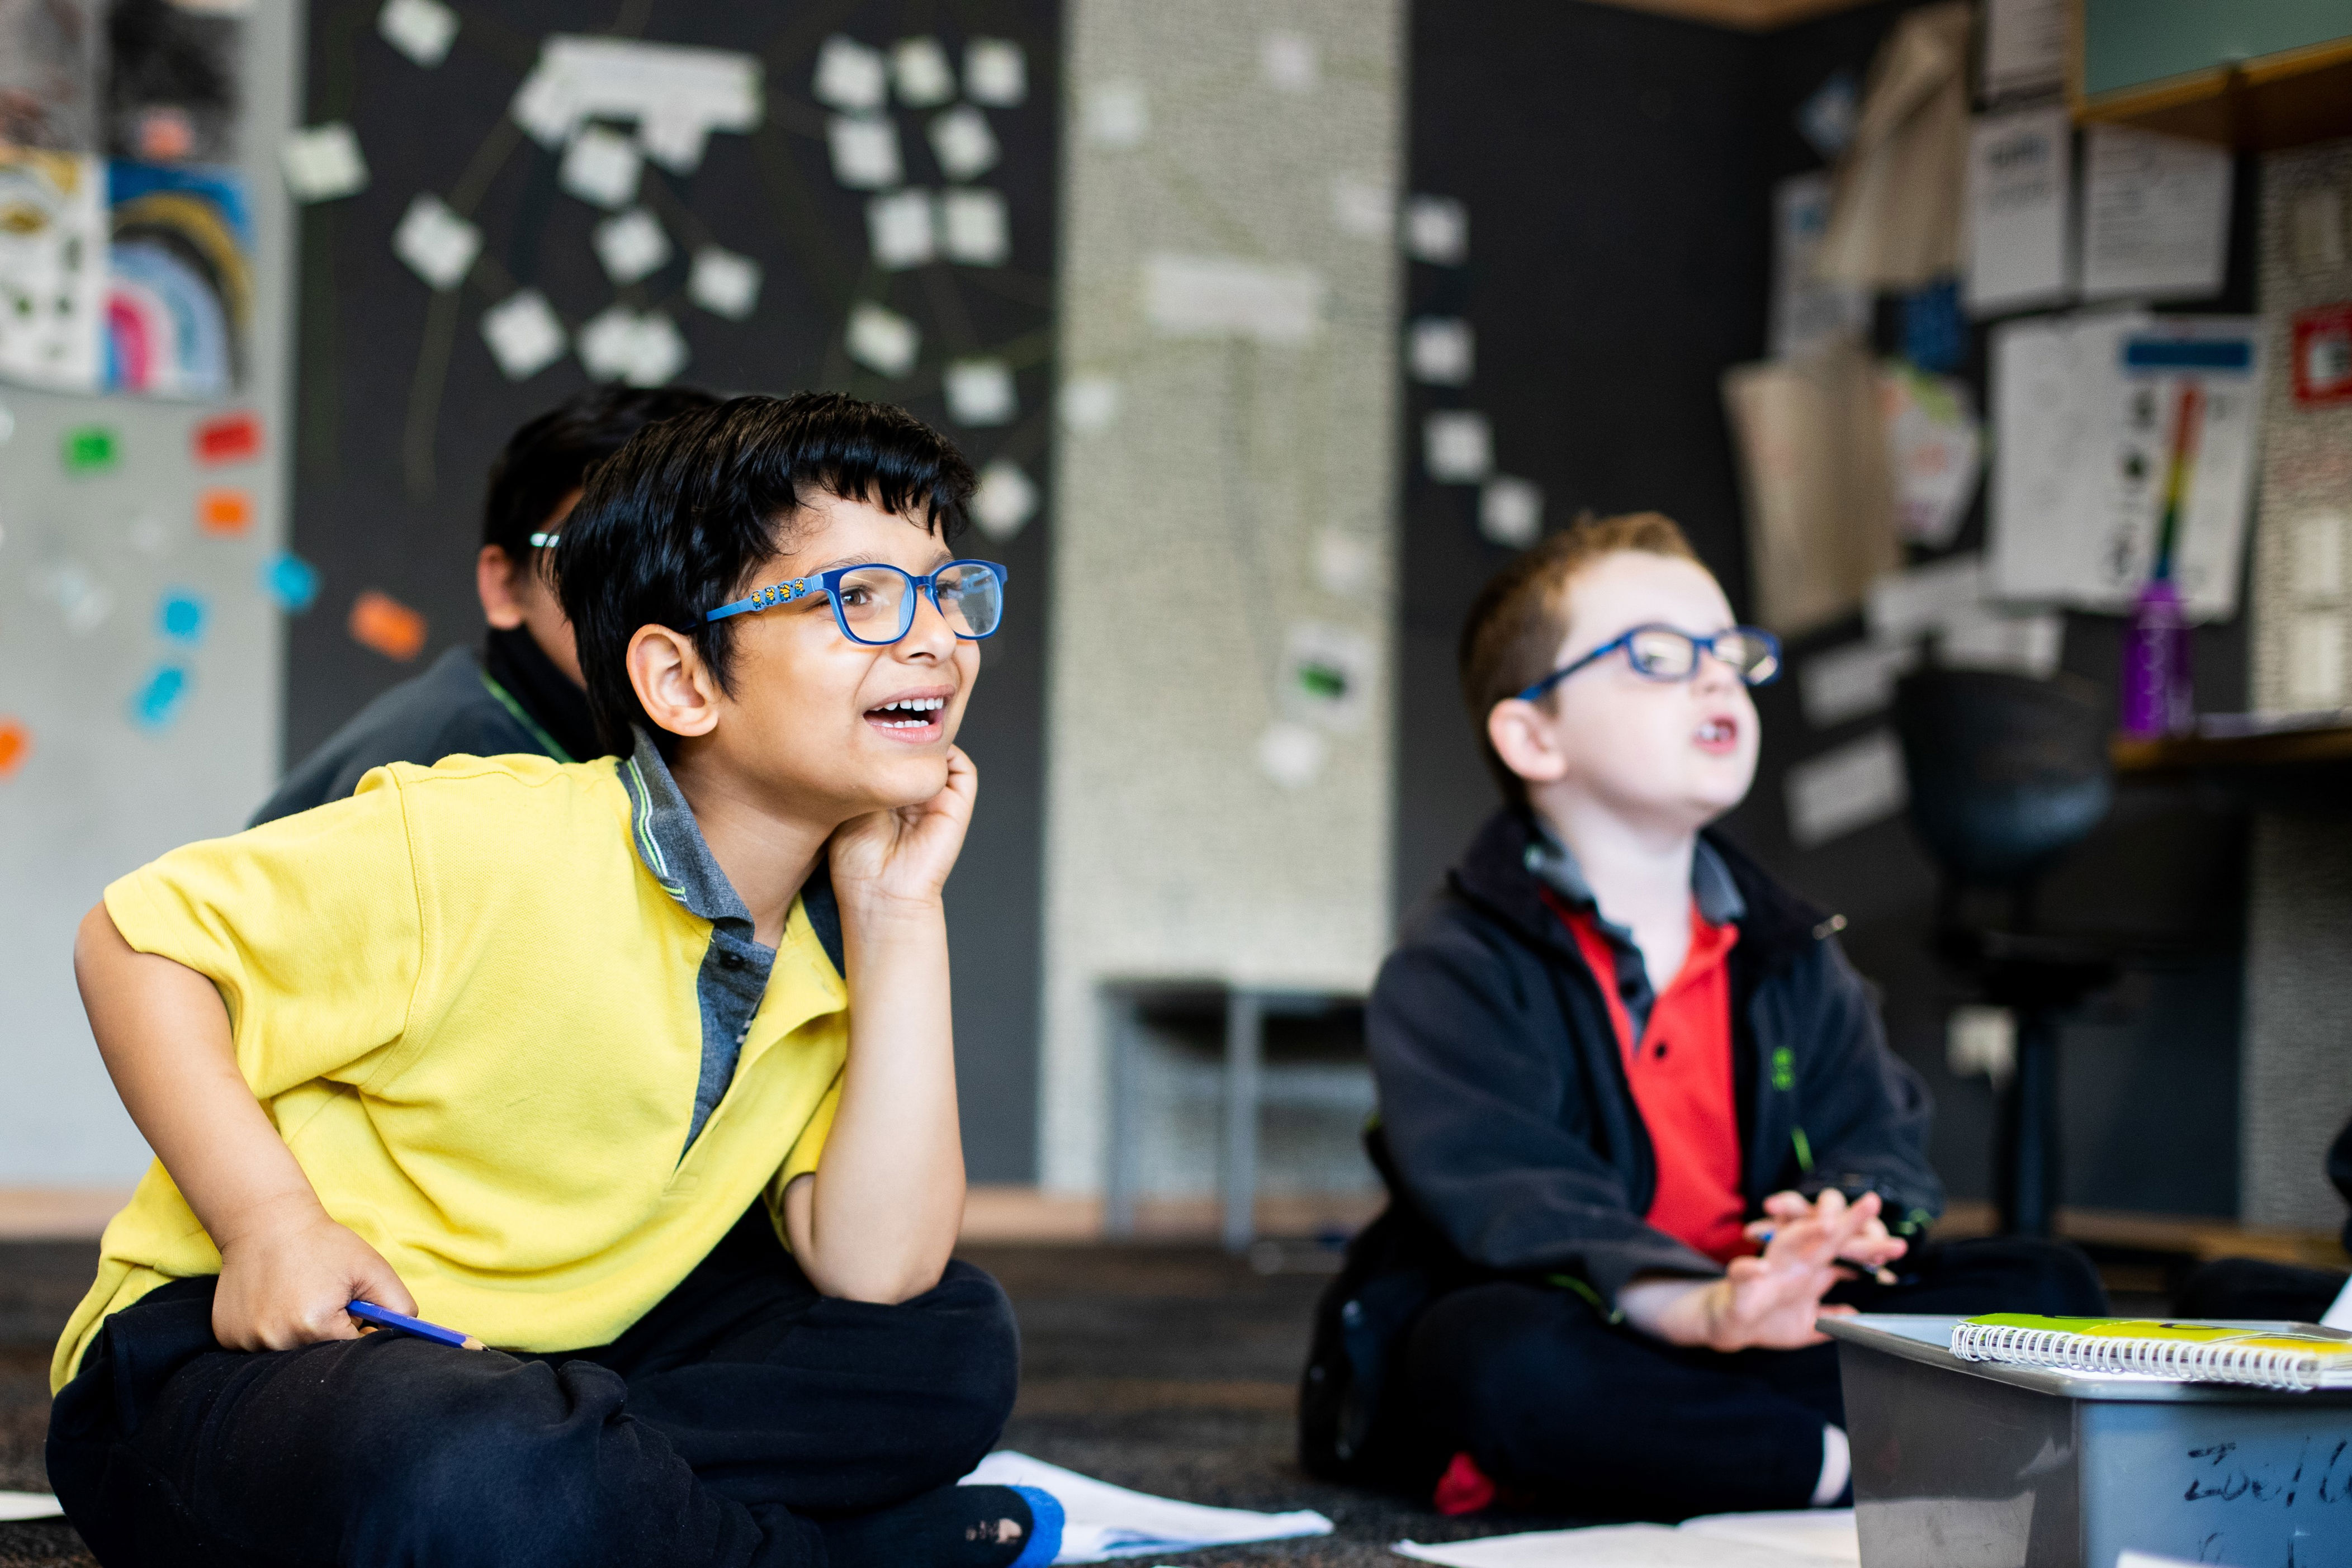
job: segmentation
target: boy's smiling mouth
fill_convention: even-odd
[[[1731,752],[1738,747],[1738,727],[1736,719],[1727,716],[1715,716],[1702,722],[1694,733],[1696,743],[1703,750],[1719,754]]]
[[[895,740],[920,743],[937,739],[943,731],[944,708],[950,693],[941,687],[905,694],[865,711],[866,723]]]

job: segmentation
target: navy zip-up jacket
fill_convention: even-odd
[[[1639,1273],[1717,1276],[1721,1266],[1643,1220],[1656,1186],[1655,1165],[1601,994],[1570,933],[1543,899],[1528,862],[1536,830],[1525,811],[1509,808],[1492,818],[1382,967],[1367,1012],[1368,1046],[1379,1090],[1381,1136],[1397,1219],[1429,1231],[1472,1273],[1562,1276],[1580,1281],[1613,1314],[1617,1292]],[[1709,834],[1747,904],[1729,958],[1742,1185],[1751,1218],[1777,1190],[1879,1192],[1891,1228],[1916,1233],[1941,1212],[1942,1188],[1924,1156],[1931,1105],[1923,1081],[1887,1049],[1874,995],[1845,957],[1833,933],[1843,924],[1795,898],[1724,840]]]

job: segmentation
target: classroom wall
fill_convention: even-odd
[[[291,225],[276,167],[278,133],[291,120],[300,16],[286,6],[257,6],[244,18],[240,164],[255,217],[256,302],[247,384],[217,402],[49,394],[0,383],[0,721],[16,727],[26,748],[0,770],[0,1186],[128,1184],[145,1167],[149,1153],[115,1097],[88,1031],[70,972],[73,929],[109,882],[176,844],[234,831],[273,780],[279,737],[281,622],[261,575],[286,536]],[[259,458],[215,467],[197,463],[192,437],[205,419],[242,409],[258,413],[264,437]],[[240,534],[203,535],[196,520],[200,490],[230,486],[251,495],[252,523]],[[110,467],[74,473],[60,460],[67,433],[95,425],[112,431],[120,455]],[[185,697],[138,716],[137,696],[166,667],[185,674]],[[203,611],[194,635],[167,633],[161,616],[166,596],[192,598]]]
[[[1465,315],[1475,326],[1479,363],[1466,388],[1407,387],[1405,429],[1442,406],[1482,408],[1496,423],[1497,466],[1544,486],[1546,528],[1563,528],[1576,514],[1656,507],[1678,517],[1740,612],[1750,602],[1741,509],[1717,380],[1724,367],[1765,354],[1769,189],[1778,179],[1822,165],[1795,126],[1797,107],[1838,69],[1863,79],[1879,41],[1907,5],[1881,3],[1766,36],[1744,35],[1594,4],[1421,7],[1414,16],[1410,185],[1466,202],[1473,240],[1467,267],[1411,268],[1406,315]],[[2160,936],[2182,949],[2163,969],[2137,972],[2067,1027],[2061,1089],[2066,1129],[2066,1202],[2206,1215],[2234,1212],[2243,817],[2194,790],[2135,788],[2044,889],[2044,913],[2058,926]],[[1927,1078],[1938,1105],[1930,1154],[1956,1197],[1987,1197],[1993,1099],[1988,1081],[1946,1070],[1944,1020],[1969,991],[1929,955],[1935,872],[1904,822],[1892,819],[1807,851],[1790,841],[1780,780],[1790,764],[1864,734],[1882,718],[1812,732],[1789,680],[1758,693],[1765,745],[1756,790],[1723,828],[1804,895],[1848,917],[1847,951],[1883,993],[1890,1043]],[[1393,886],[1402,915],[1430,890],[1498,797],[1484,774],[1453,683],[1454,641],[1472,594],[1508,553],[1478,536],[1474,490],[1431,483],[1412,448],[1404,453],[1402,635]],[[2243,619],[2197,633],[2198,705],[2210,711],[2245,706]],[[2114,690],[2118,626],[2109,618],[2067,616],[2064,665]],[[2242,180],[2231,288],[2215,308],[2251,306],[2252,179]],[[1854,617],[1791,645],[1792,661],[1860,635]],[[1981,500],[1953,549],[1980,547]],[[1982,332],[1961,372],[1983,391]],[[1880,347],[1892,348],[1895,319],[1884,311]]]
[[[1065,422],[1051,619],[1042,1178],[1050,1188],[1085,1192],[1099,1186],[1105,1105],[1097,985],[1110,976],[1227,976],[1267,982],[1361,988],[1385,944],[1391,764],[1391,508],[1395,266],[1391,210],[1402,110],[1402,11],[1358,0],[1291,0],[1282,5],[1091,0],[1072,8],[1059,357]],[[1350,689],[1334,704],[1285,676],[1299,635],[1329,644]]]

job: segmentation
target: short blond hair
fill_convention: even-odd
[[[1456,658],[1460,688],[1485,760],[1507,799],[1525,801],[1525,785],[1496,751],[1486,731],[1486,718],[1494,706],[1547,675],[1569,631],[1566,592],[1575,578],[1600,559],[1612,554],[1630,551],[1700,562],[1684,532],[1673,519],[1654,510],[1597,518],[1587,513],[1564,531],[1547,538],[1515,559],[1486,583],[1465,619]]]

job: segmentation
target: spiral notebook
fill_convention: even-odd
[[[1967,1319],[1952,1329],[1949,1348],[1960,1359],[2085,1373],[2146,1376],[2178,1382],[2218,1382],[2300,1391],[2352,1386],[2352,1337],[2317,1327],[2306,1329],[2208,1322],[2063,1317],[1999,1313]]]

